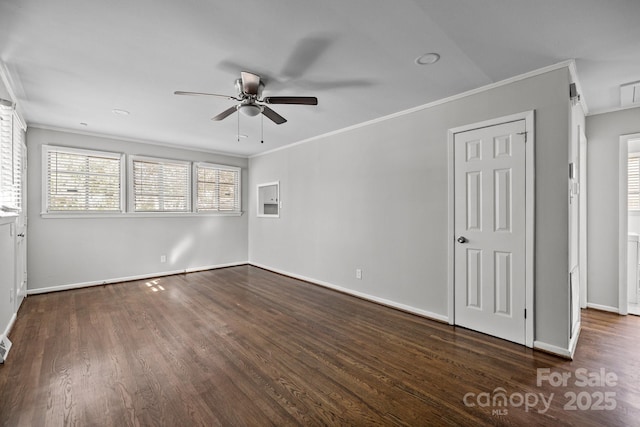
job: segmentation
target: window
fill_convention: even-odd
[[[13,175],[14,171],[13,162],[13,141],[12,137],[13,127],[12,123],[13,117],[13,111],[11,107],[0,105],[0,209],[5,210],[5,209],[18,208],[14,205],[14,182]]]
[[[43,146],[45,191],[44,213],[77,212],[123,212],[124,208],[123,197],[123,154],[48,146]]]
[[[197,212],[230,212],[239,213],[241,208],[240,195],[240,168],[202,163],[195,164],[195,171],[194,175],[196,198],[196,208]]]
[[[131,157],[131,178],[130,189],[131,204],[134,212],[191,212],[190,174],[190,163],[186,162],[140,157]]]
[[[635,211],[640,211],[640,153],[630,153],[628,159],[628,210]]]
[[[17,210],[21,212],[22,208],[23,181],[22,183],[24,159],[26,158],[25,129],[21,121],[18,117],[16,112],[14,110],[13,119],[13,130],[12,134],[13,144],[13,189],[11,197],[13,203],[9,203]]]
[[[23,157],[26,153],[24,143],[25,127],[12,106],[0,105],[0,210],[18,212],[22,210],[22,175]]]

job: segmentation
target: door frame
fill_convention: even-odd
[[[633,133],[619,136],[619,177],[618,192],[619,196],[618,219],[618,228],[619,232],[618,245],[618,314],[623,315],[628,315],[627,278],[627,256],[628,234],[628,203],[627,196],[628,177],[627,169],[629,140],[633,140],[640,139],[640,133]]]
[[[588,298],[588,280],[587,276],[588,270],[587,266],[588,258],[588,231],[587,226],[588,214],[587,210],[588,196],[587,169],[587,139],[584,128],[578,125],[579,151],[579,223],[579,246],[580,294],[580,308],[587,308]]]
[[[534,341],[534,288],[535,212],[535,128],[534,124],[535,114],[534,110],[523,112],[461,126],[449,129],[447,142],[448,158],[448,250],[447,260],[448,264],[448,323],[455,326],[455,263],[454,259],[455,247],[455,230],[454,217],[455,211],[454,160],[454,142],[455,134],[481,128],[493,126],[524,119],[527,134],[525,152],[525,282],[525,307],[527,315],[525,321],[525,346],[532,348]]]

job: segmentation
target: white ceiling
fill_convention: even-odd
[[[440,99],[573,58],[591,114],[619,107],[619,85],[640,80],[640,1],[636,0],[325,0],[319,1],[267,0],[1,0],[0,5],[0,58],[17,99],[19,108],[30,125],[40,125],[244,155],[255,154]],[[237,113],[218,123],[209,119],[234,104],[222,98],[174,96],[174,90],[209,92],[235,95],[234,81],[242,70],[258,73],[267,81],[264,95],[298,95],[318,96],[319,106],[275,105],[271,107],[290,121],[280,126],[264,119],[264,144],[260,143],[260,118],[240,116],[240,133],[249,136],[237,142]],[[415,57],[428,52],[439,52],[442,60],[431,66],[416,66]],[[129,117],[112,114],[113,108],[131,111]]]

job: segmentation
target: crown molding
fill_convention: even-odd
[[[270,154],[296,146],[343,133],[360,128],[420,111],[431,108],[487,91],[533,77],[564,68],[569,68],[572,78],[578,79],[575,70],[575,61],[571,59],[519,75],[458,94],[405,110],[361,123],[306,139],[267,151],[248,156],[250,158],[254,158]],[[580,88],[577,82],[575,87]],[[582,107],[586,109],[586,103]],[[570,70],[573,66],[573,72]]]

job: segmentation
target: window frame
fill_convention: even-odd
[[[194,162],[192,170],[192,183],[193,205],[193,213],[200,215],[217,215],[236,216],[242,214],[242,168],[238,167],[204,162]],[[199,210],[198,171],[199,168],[220,170],[225,171],[229,171],[237,173],[238,180],[236,186],[238,190],[234,204],[238,208],[233,210]]]
[[[155,216],[183,216],[193,213],[193,203],[192,178],[193,162],[189,161],[180,160],[156,157],[135,155],[128,155],[128,180],[127,184],[128,196],[128,200],[127,213],[136,216],[144,215]],[[161,210],[153,211],[145,210],[137,211],[135,205],[135,186],[134,163],[135,161],[164,164],[179,164],[187,166],[187,183],[186,187],[187,195],[186,199],[187,203],[187,209],[183,211],[173,210]]]
[[[126,171],[125,157],[124,153],[87,149],[46,144],[42,146],[42,170],[41,217],[77,217],[104,216],[108,217],[119,216],[126,212],[126,200],[125,193]],[[119,161],[119,209],[114,211],[88,210],[50,211],[49,202],[49,184],[48,161],[50,152],[59,152],[69,154],[111,158]]]
[[[191,161],[160,157],[128,154],[121,152],[115,152],[50,144],[42,144],[41,162],[42,173],[41,202],[41,218],[74,218],[155,217],[236,216],[242,216],[242,167],[233,166],[216,163]],[[120,184],[119,205],[119,211],[102,211],[98,210],[84,211],[49,211],[48,200],[49,191],[48,168],[48,156],[51,151],[73,154],[100,156],[119,159],[120,175],[119,180]],[[136,160],[158,163],[182,164],[187,166],[188,211],[135,211],[134,164]],[[237,204],[238,210],[208,210],[198,211],[197,171],[199,167],[205,167],[236,172],[238,178],[237,187]]]
[[[25,139],[24,135],[26,127],[13,106],[0,105],[0,212],[3,216],[22,213],[24,201],[22,177],[22,170],[25,160]],[[6,128],[6,133],[1,130]]]

